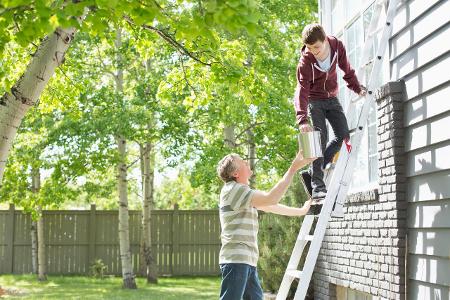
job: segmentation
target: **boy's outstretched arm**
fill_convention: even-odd
[[[286,206],[282,204],[278,204],[269,206],[264,206],[260,207],[260,210],[280,215],[289,216],[301,216],[305,215],[308,211],[311,205],[312,200],[310,199],[304,203],[304,205],[300,208]]]
[[[292,181],[292,179],[296,172],[303,167],[315,160],[315,158],[303,158],[302,152],[299,151],[296,157],[291,164],[291,165],[283,177],[269,192],[260,191],[256,190],[251,199],[252,203],[252,206],[256,208],[260,208],[264,206],[268,206],[277,204],[283,196]]]

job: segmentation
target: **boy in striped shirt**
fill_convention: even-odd
[[[280,181],[268,192],[254,190],[249,187],[249,182],[252,172],[247,162],[235,154],[226,155],[219,163],[217,169],[218,175],[225,183],[221,191],[219,204],[221,228],[221,238],[222,246],[220,251],[219,262],[222,276],[220,300],[263,299],[263,292],[258,277],[256,268],[259,254],[257,243],[258,223],[258,210],[289,216],[302,216],[307,213],[311,204],[311,200],[307,201],[302,208],[288,207],[278,203],[285,193],[290,184],[295,173],[300,169],[313,161],[315,159],[305,159],[300,151],[288,170]]]

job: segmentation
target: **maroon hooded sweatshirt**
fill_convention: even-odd
[[[312,100],[326,101],[337,96],[338,90],[336,66],[337,64],[344,73],[343,79],[347,82],[347,86],[356,93],[359,94],[361,90],[360,84],[353,69],[348,61],[345,48],[342,42],[335,37],[331,36],[326,36],[330,46],[330,53],[331,65],[328,71],[321,69],[314,55],[304,45],[301,51],[302,55],[297,68],[297,80],[298,82],[295,95],[294,102],[296,113],[297,121],[299,125],[308,122],[308,102]]]

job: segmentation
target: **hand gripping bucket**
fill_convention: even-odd
[[[299,148],[302,149],[304,158],[323,157],[322,149],[321,144],[320,131],[309,131],[311,132],[300,133],[298,138],[299,140]]]

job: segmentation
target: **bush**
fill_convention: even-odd
[[[100,258],[94,261],[94,262],[90,267],[91,274],[94,278],[98,278],[103,279],[104,277],[104,273],[107,269],[107,267]]]

